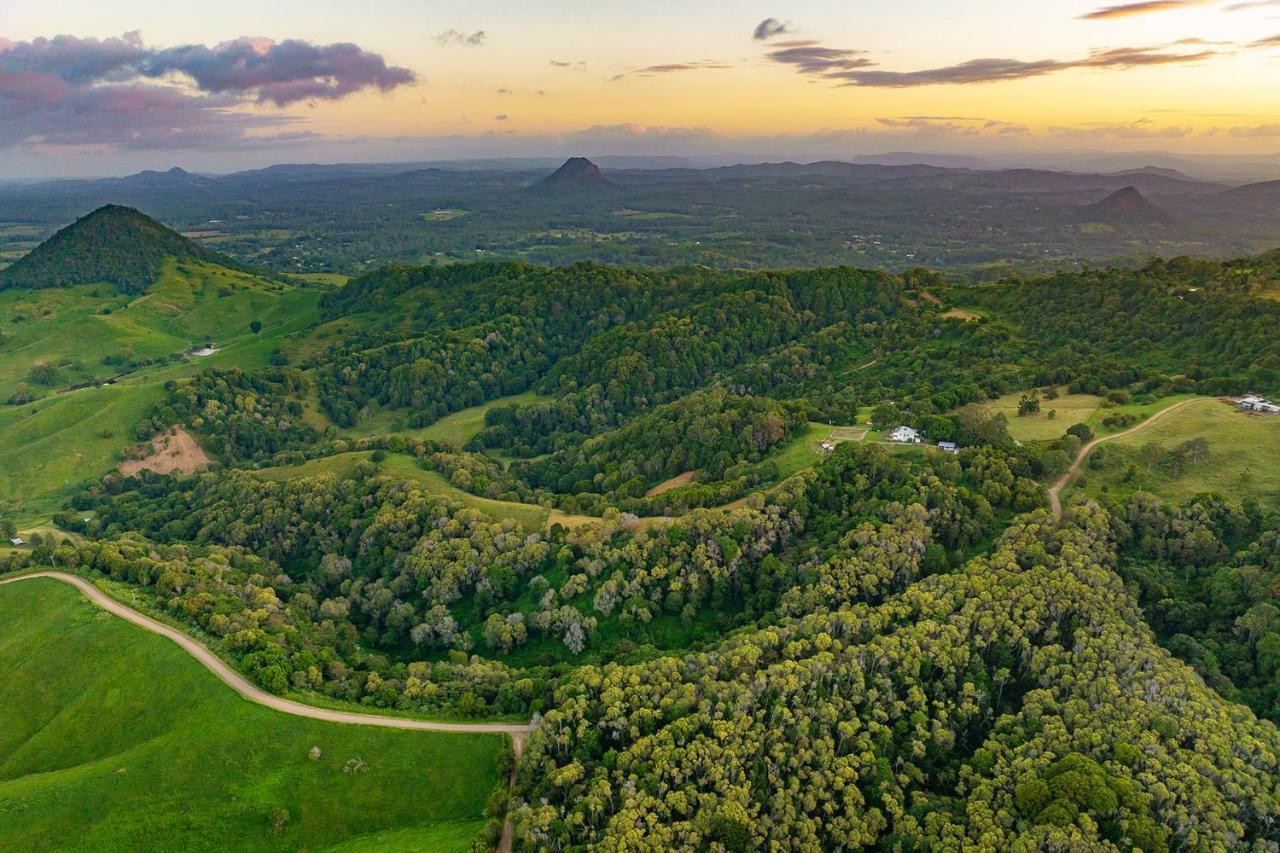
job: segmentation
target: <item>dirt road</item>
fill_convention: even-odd
[[[1048,494],[1054,516],[1058,519],[1062,518],[1061,490],[1067,486],[1092,451],[1100,444],[1127,437],[1144,429],[1168,414],[1187,405],[1207,398],[1197,397],[1182,401],[1157,412],[1135,426],[1123,431],[1094,439],[1083,447],[1069,470],[1049,489]]]
[[[393,717],[327,709],[308,705],[271,694],[252,684],[198,641],[111,598],[83,578],[59,571],[42,571],[0,580],[0,585],[19,582],[35,578],[50,578],[73,585],[88,597],[95,605],[148,631],[171,640],[202,664],[221,680],[249,701],[287,714],[330,722],[391,728],[443,732],[485,734],[505,734],[512,737],[517,758],[521,753],[525,739],[532,726],[517,724],[453,723]]]

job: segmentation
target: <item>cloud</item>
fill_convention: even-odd
[[[501,113],[503,114],[498,114],[493,117],[497,121],[504,122],[509,119],[509,115],[505,113]]]
[[[771,39],[777,36],[791,33],[793,30],[791,23],[784,23],[773,17],[769,17],[761,21],[755,28],[753,32],[753,39],[762,41]]]
[[[451,46],[478,47],[483,45],[487,37],[485,31],[479,30],[469,33],[450,28],[436,35],[433,39],[441,46]]]
[[[876,64],[863,56],[863,51],[827,47],[815,40],[797,40],[777,43],[775,48],[768,53],[766,57],[775,62],[794,66],[803,74],[826,74],[833,71],[863,68]]]
[[[1134,2],[1104,7],[1080,16],[1084,20],[1108,20],[1177,10],[1200,6],[1211,5],[1219,0],[1144,0],[1144,2]]]
[[[827,47],[814,39],[778,43],[765,56],[773,62],[792,66],[800,73],[848,86],[886,88],[907,88],[936,85],[965,85],[1027,79],[1082,68],[1118,70],[1146,66],[1196,63],[1220,55],[1218,51],[1208,48],[1196,51],[1170,49],[1189,46],[1189,43],[1151,47],[1131,47],[1097,50],[1080,59],[1064,61],[1051,59],[1027,61],[1004,58],[982,58],[942,67],[909,71],[883,70],[862,51]]]
[[[552,60],[549,63],[552,67],[577,71],[585,71],[587,68],[587,62],[580,60],[574,61]]]
[[[1278,34],[1251,42],[1250,47],[1257,48],[1263,48],[1280,47],[1280,34]]]
[[[239,102],[226,96],[193,95],[174,87],[139,84],[73,85],[53,75],[0,71],[0,113],[6,117],[0,124],[0,148],[22,144],[55,145],[106,145],[130,149],[226,147],[259,143],[270,139],[251,136],[257,130],[282,126],[297,120],[289,116],[250,114],[231,109]]]
[[[1123,123],[1090,123],[1068,126],[1051,126],[1046,130],[1051,136],[1061,139],[1090,140],[1102,140],[1113,139],[1134,140],[1179,139],[1192,135],[1194,131],[1192,127],[1155,125],[1150,119],[1141,119],[1133,122]]]
[[[617,74],[610,78],[610,82],[618,82],[630,76],[646,77],[700,70],[716,70],[729,69],[730,65],[714,60],[702,60],[698,61],[658,64],[635,69]]]
[[[263,39],[242,38],[210,48],[200,45],[189,45],[151,52],[137,67],[143,76],[156,78],[175,72],[192,78],[199,89],[206,92],[256,95],[257,102],[285,106],[304,100],[319,99],[335,100],[367,88],[386,92],[415,80],[415,75],[410,69],[388,66],[380,55],[366,51],[351,43],[316,45],[297,40],[288,40],[278,43]]]
[[[0,147],[28,141],[57,145],[110,145],[133,148],[253,145],[268,137],[255,135],[262,129],[298,121],[288,116],[249,113],[239,108],[248,103],[281,107],[307,100],[336,100],[365,89],[387,91],[415,80],[412,70],[388,65],[382,57],[351,44],[314,45],[303,41],[244,38],[210,47],[190,44],[162,49],[147,47],[136,31],[117,38],[95,39],[63,35],[22,42],[0,41]]]
[[[1230,135],[1242,138],[1280,138],[1280,124],[1266,124],[1247,127],[1236,127],[1229,130]]]
[[[415,81],[415,74],[407,68],[388,66],[383,57],[348,43],[317,45],[297,40],[276,41],[264,38],[241,38],[212,47],[192,44],[163,49],[147,48],[136,31],[119,38],[97,39],[63,35],[26,42],[0,42],[0,72],[32,72],[56,77],[72,85],[166,78],[176,74],[188,79],[199,91],[212,94],[228,94],[282,106],[310,99],[339,99],[368,87],[384,91]]]

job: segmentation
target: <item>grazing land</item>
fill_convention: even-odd
[[[1200,493],[1215,492],[1237,501],[1253,499],[1268,509],[1280,508],[1280,417],[1244,414],[1229,403],[1213,398],[1186,405],[1139,433],[1117,440],[1098,450],[1085,469],[1081,490],[1092,497],[1108,496],[1121,500],[1138,491],[1150,492],[1172,500],[1186,500]],[[1178,460],[1173,453],[1198,438],[1208,443],[1206,451]]]
[[[1048,399],[1040,395],[1040,411],[1030,414],[1018,416],[1019,401],[1027,392],[1013,392],[987,404],[991,411],[1004,414],[1008,420],[1010,436],[1019,441],[1039,441],[1060,437],[1071,425],[1087,422],[1098,409],[1102,401],[1098,396],[1086,394],[1065,394],[1055,399]],[[1054,411],[1054,418],[1048,415]]]
[[[0,690],[0,794],[0,837],[13,849],[101,850],[105,849],[264,850],[315,849],[380,833],[399,833],[440,843],[435,849],[464,851],[483,820],[483,800],[499,781],[494,761],[498,737],[396,731],[307,721],[246,703],[177,647],[92,606],[76,590],[56,581],[40,579],[0,587],[0,668],[7,673]]]

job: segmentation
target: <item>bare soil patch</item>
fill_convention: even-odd
[[[161,474],[175,473],[192,474],[208,466],[211,460],[189,433],[180,426],[170,431],[156,434],[150,441],[147,455],[140,458],[123,460],[119,466],[119,471],[127,476],[136,474],[143,470],[148,470]]]
[[[952,318],[961,320],[967,322],[978,320],[978,314],[958,308],[953,308],[940,315],[944,318]]]

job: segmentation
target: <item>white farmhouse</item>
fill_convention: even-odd
[[[918,444],[922,443],[922,439],[918,431],[908,426],[899,426],[892,431],[889,436],[890,441],[899,443]]]
[[[1280,405],[1275,404],[1264,398],[1253,395],[1242,398],[1237,405],[1243,410],[1256,413],[1269,414],[1280,414]]]

